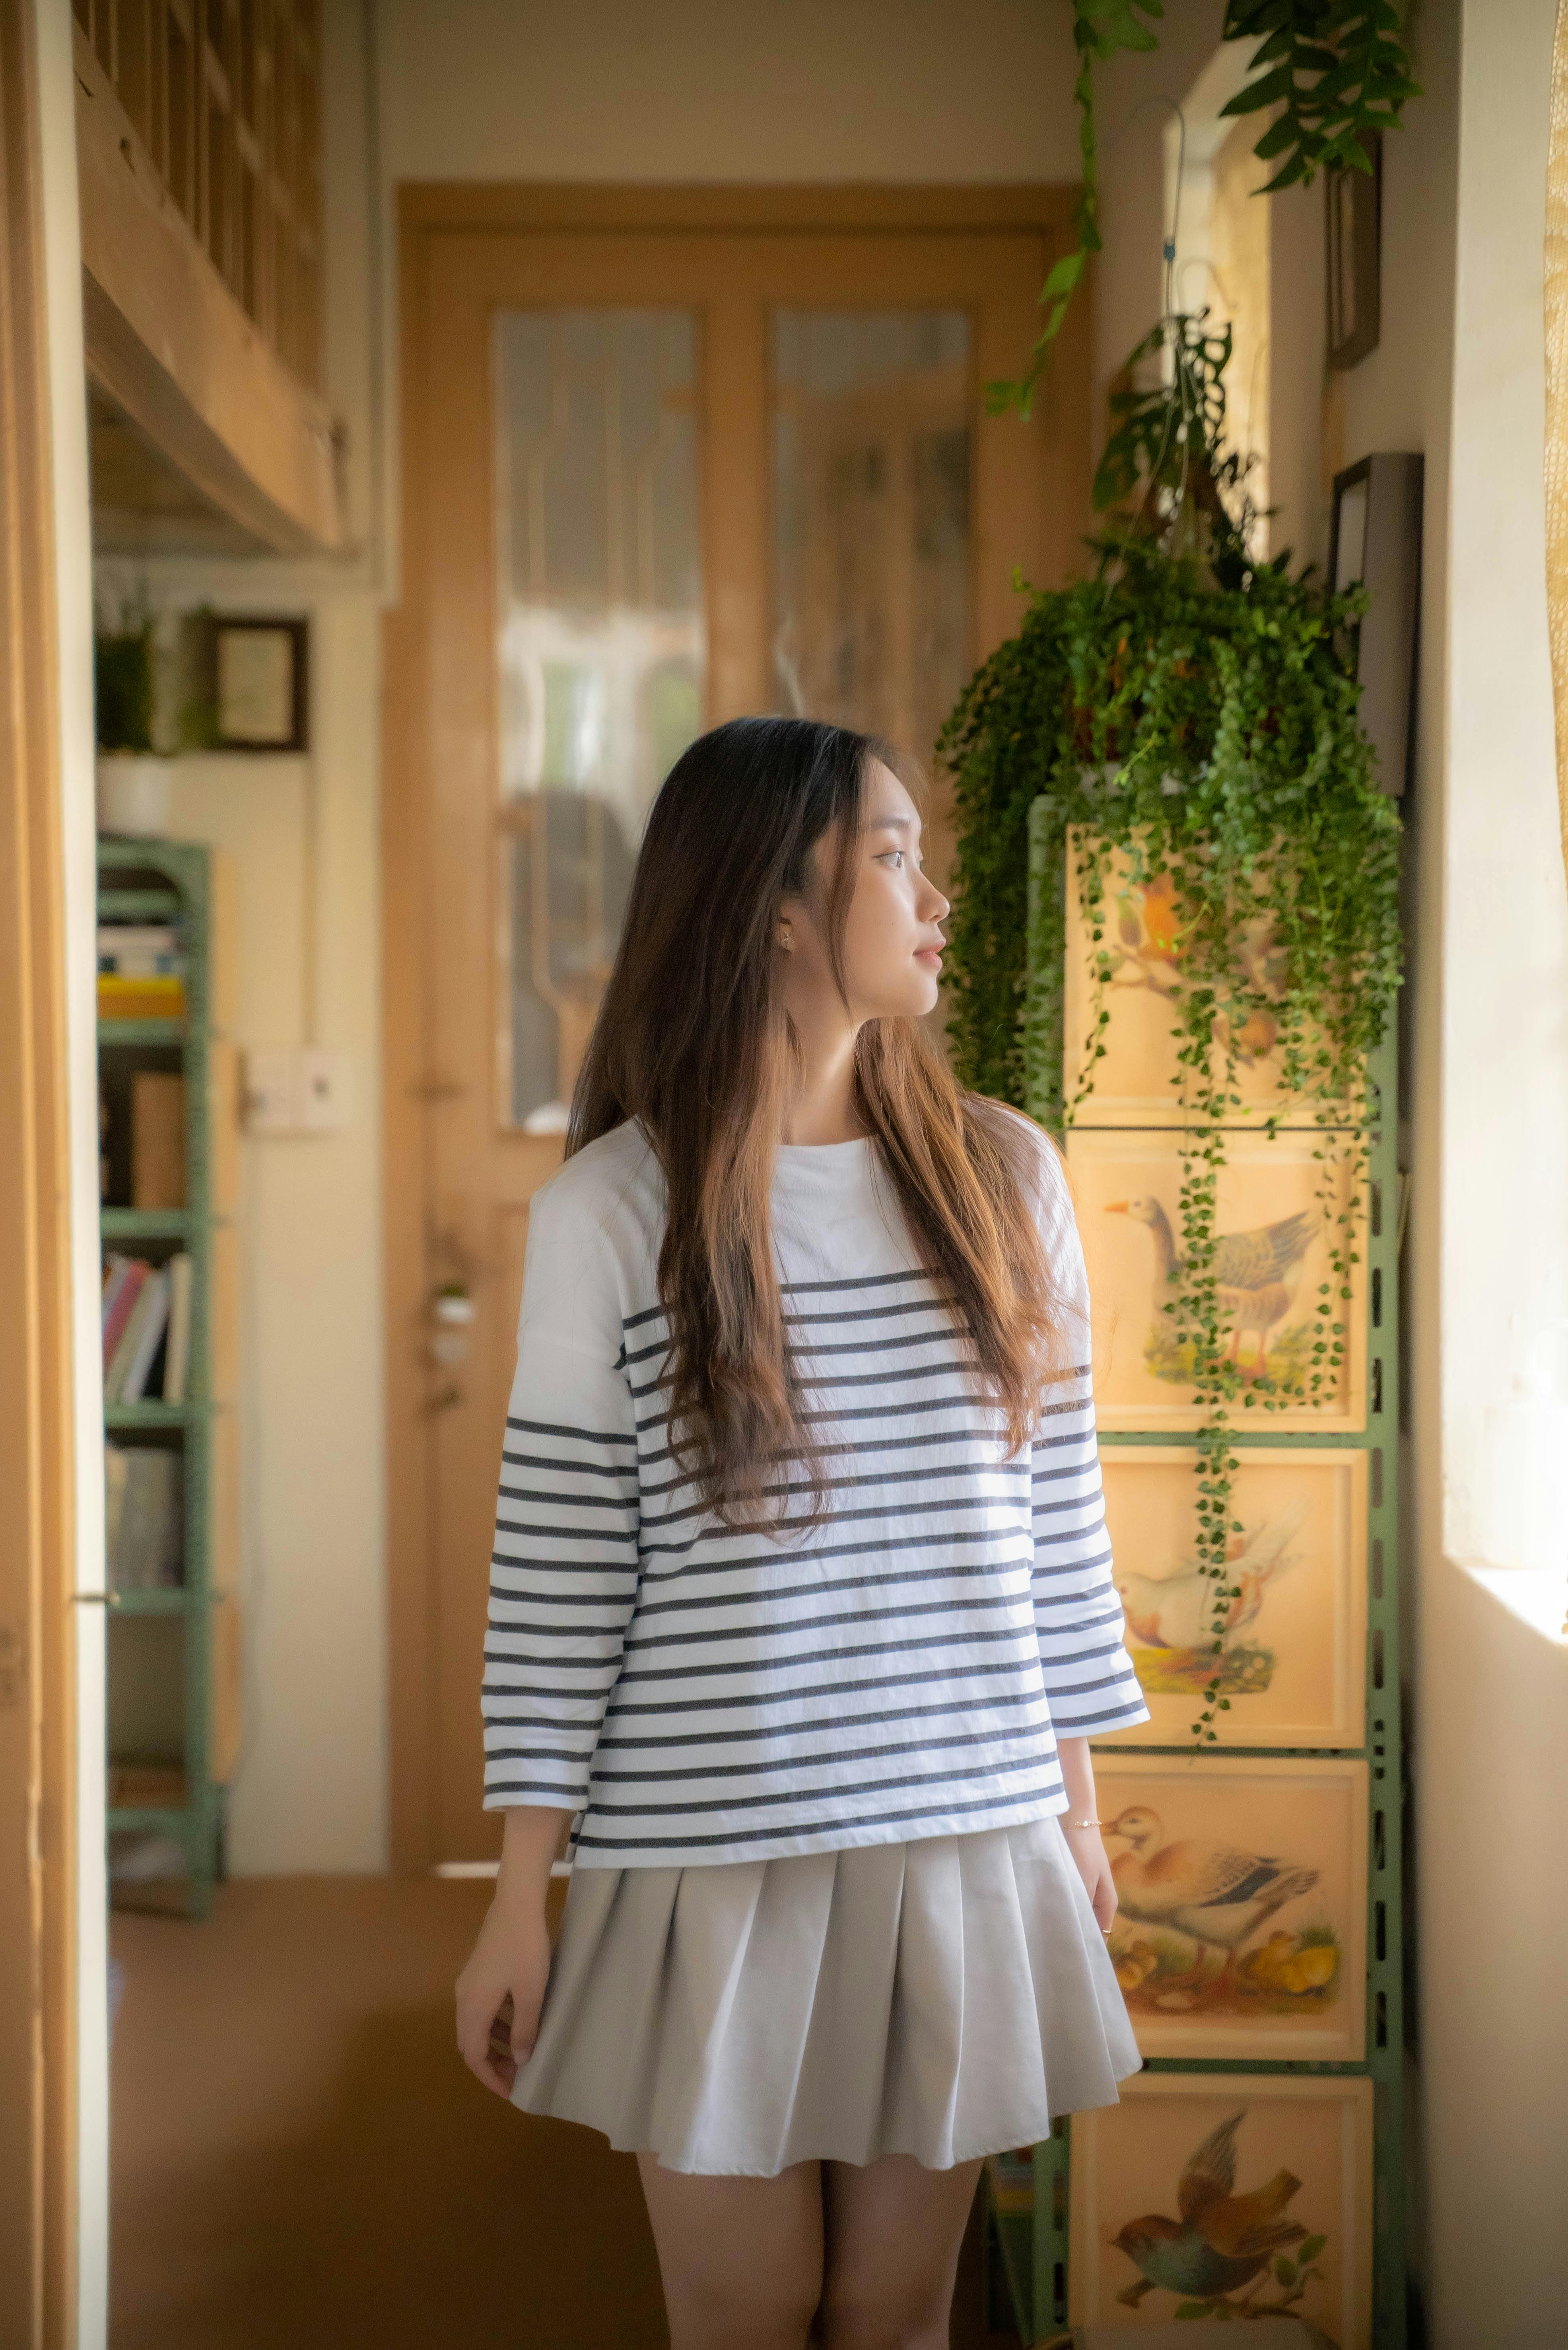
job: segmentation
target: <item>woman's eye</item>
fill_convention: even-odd
[[[905,852],[901,849],[897,849],[881,853],[882,861],[894,860],[898,869],[902,869],[905,856]]]

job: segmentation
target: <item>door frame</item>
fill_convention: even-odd
[[[400,252],[400,600],[384,615],[382,761],[382,1110],[387,1447],[389,1817],[392,1867],[421,1872],[437,1857],[431,1796],[434,1783],[435,1691],[431,1669],[434,1542],[426,1378],[421,1369],[431,1168],[426,1109],[434,1078],[427,1046],[423,880],[428,801],[423,789],[429,708],[426,456],[433,421],[426,411],[423,366],[432,262],[442,237],[547,233],[1040,233],[1045,268],[1071,245],[1075,184],[913,186],[867,184],[663,186],[430,182],[399,188]],[[1047,562],[1041,586],[1066,578],[1089,517],[1092,315],[1088,298],[1071,307],[1039,398],[1051,408],[1052,432],[1045,462]]]
[[[38,63],[33,8],[0,8],[0,640],[10,681],[0,719],[0,2338],[30,2350],[76,2340],[77,2203],[75,1527],[65,911],[56,632],[56,579]]]

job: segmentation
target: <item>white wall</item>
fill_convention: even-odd
[[[1417,1904],[1430,2304],[1436,2350],[1534,2350],[1563,2332],[1558,2239],[1568,2201],[1568,2043],[1560,2007],[1568,1909],[1561,1804],[1568,1776],[1568,901],[1558,829],[1544,594],[1542,245],[1552,0],[1467,0],[1458,87],[1457,269],[1446,298],[1440,266],[1445,190],[1413,153],[1396,152],[1386,200],[1407,271],[1386,286],[1386,349],[1406,359],[1346,411],[1358,442],[1427,446],[1448,477],[1428,497],[1428,587],[1447,589],[1447,629],[1428,624],[1419,827],[1415,1170],[1410,1242],[1417,1376],[1416,1461]],[[1454,9],[1423,9],[1421,72],[1438,112],[1452,105]],[[1452,305],[1452,421],[1444,444],[1439,334]]]

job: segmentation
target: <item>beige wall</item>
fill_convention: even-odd
[[[1457,74],[1457,6],[1422,9],[1420,76],[1432,96],[1418,133],[1389,152],[1385,231],[1405,266],[1385,280],[1384,346],[1347,383],[1346,455],[1373,445],[1428,447],[1428,489],[1414,984],[1414,1183],[1408,1250],[1415,1374],[1412,1552],[1417,1612],[1417,1883],[1430,2305],[1436,2350],[1534,2350],[1563,2332],[1557,2240],[1568,2199],[1568,2048],[1560,1998],[1568,1922],[1560,1793],[1568,1781],[1568,1647],[1562,1638],[1568,1497],[1568,899],[1558,838],[1544,600],[1542,234],[1552,0],[1470,0]],[[1451,409],[1444,346],[1451,326]]]

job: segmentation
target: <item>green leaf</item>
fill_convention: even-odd
[[[1302,2263],[1312,2262],[1326,2248],[1327,2237],[1320,2234],[1309,2236],[1303,2240],[1298,2249],[1297,2257]]]
[[[1297,2263],[1282,2253],[1276,2257],[1274,2263],[1274,2273],[1278,2282],[1284,2287],[1291,2287],[1297,2280]]]
[[[1040,298],[1042,303],[1052,297],[1070,294],[1077,286],[1086,265],[1087,254],[1081,248],[1061,257],[1054,265],[1045,281]]]

